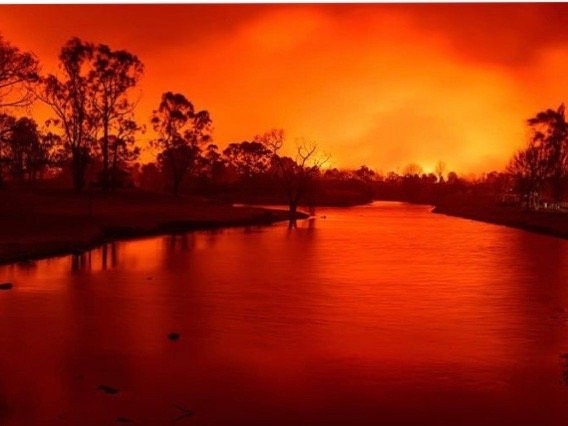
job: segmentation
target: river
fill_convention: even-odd
[[[382,202],[363,207],[318,210],[316,220],[301,221],[295,230],[285,224],[158,237],[108,244],[81,256],[69,256],[0,267],[0,281],[14,282],[13,290],[0,292],[0,425],[103,425],[129,421],[149,425],[174,424],[213,425],[559,425],[568,423],[568,388],[563,383],[564,363],[560,355],[568,350],[568,241],[518,230],[430,213],[430,207]],[[118,389],[113,396],[97,388],[102,385]],[[181,333],[177,342],[166,338],[171,331]],[[183,418],[186,409],[195,414]]]

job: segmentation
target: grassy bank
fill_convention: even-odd
[[[568,215],[565,213],[546,211],[527,211],[515,206],[507,206],[498,204],[494,200],[478,198],[464,197],[452,197],[438,203],[432,212],[495,224],[502,225],[557,237],[561,238],[568,239]]]
[[[99,193],[78,195],[68,192],[56,191],[39,193],[2,190],[0,194],[0,264],[29,260],[83,251],[112,240],[178,232],[225,227],[263,225],[291,219],[287,211],[245,207],[235,207],[225,204],[211,203],[204,199],[194,198],[175,198],[163,195],[139,192],[126,192],[108,195]],[[306,217],[299,213],[298,218]]]

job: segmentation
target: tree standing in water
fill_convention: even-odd
[[[280,129],[274,129],[256,137],[255,140],[262,143],[271,149],[272,153],[272,159],[276,173],[285,191],[288,200],[289,212],[293,219],[296,215],[298,206],[306,197],[312,186],[314,178],[318,175],[321,168],[328,160],[329,156],[320,156],[317,145],[313,143],[300,142],[296,148],[296,153],[294,158],[278,155],[284,143],[284,131]]]

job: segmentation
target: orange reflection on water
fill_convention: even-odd
[[[68,257],[35,263],[35,267],[2,267],[0,278],[14,281],[15,289],[0,297],[0,366],[0,417],[5,424],[108,424],[119,416],[129,417],[142,424],[169,424],[179,413],[174,403],[196,411],[192,423],[205,425],[228,424],[531,424],[556,425],[568,420],[567,391],[561,384],[562,368],[558,355],[568,347],[566,337],[568,260],[568,243],[560,240],[496,226],[431,214],[428,207],[381,202],[368,207],[323,210],[315,221],[301,222],[296,230],[285,225],[188,234],[117,243],[87,253],[83,262]],[[101,383],[116,387],[122,392],[113,397],[96,390]],[[173,344],[165,336],[175,330],[183,337]]]

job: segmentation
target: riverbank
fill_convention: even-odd
[[[520,209],[518,206],[511,206],[501,205],[491,200],[478,200],[462,198],[451,198],[443,201],[437,204],[433,211],[435,213],[458,217],[500,225],[506,226],[565,239],[568,239],[568,216],[566,213],[547,211],[528,211]]]
[[[264,225],[291,219],[288,211],[253,207],[234,207],[230,205],[213,203],[195,197],[175,198],[159,194],[136,192],[127,192],[109,195],[99,193],[78,195],[64,192],[42,193],[22,193],[3,190],[0,194],[0,264],[34,260],[52,256],[79,253],[109,241],[162,234],[229,227]],[[306,218],[306,214],[298,213],[296,219]]]

